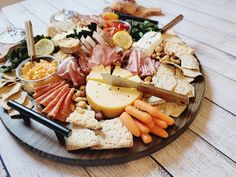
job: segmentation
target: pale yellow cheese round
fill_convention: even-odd
[[[111,85],[99,82],[93,80],[89,80],[87,83],[86,88],[86,94],[89,105],[96,111],[102,111],[105,116],[109,118],[119,116],[124,110],[125,106],[132,104],[135,100],[140,98],[142,97],[142,93],[138,91],[134,88],[128,88],[111,86]]]

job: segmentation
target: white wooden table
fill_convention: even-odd
[[[185,42],[196,49],[196,53],[199,58],[205,72],[206,82],[206,93],[200,111],[198,115],[187,131],[171,144],[159,151],[142,159],[123,164],[103,167],[81,167],[62,164],[42,158],[23,147],[8,133],[0,122],[0,153],[1,157],[0,164],[0,176],[4,176],[9,174],[14,177],[31,177],[38,176],[43,177],[88,176],[168,176],[179,176],[183,177],[196,176],[227,176],[231,177],[236,176],[236,0],[184,0],[180,1],[174,0],[138,0],[140,4],[150,7],[161,7],[166,16],[153,18],[164,24],[181,12],[185,17],[184,21],[174,28]],[[46,29],[49,22],[49,17],[54,13],[63,8],[75,10],[83,14],[94,14],[101,13],[103,8],[109,4],[109,1],[101,0],[56,0],[29,0],[0,9],[0,33],[4,30],[8,24],[12,24],[16,27],[24,27],[24,21],[30,19],[33,23],[35,33],[39,34],[46,33]]]

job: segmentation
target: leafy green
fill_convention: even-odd
[[[9,72],[14,69],[23,61],[28,58],[29,58],[27,48],[26,40],[22,40],[20,43],[19,47],[18,47],[7,53],[7,55],[5,57],[6,62],[5,63],[3,66],[0,66],[0,73],[3,72]],[[43,35],[37,35],[34,39],[35,43],[44,38],[51,39],[50,37],[47,37]]]
[[[131,27],[130,34],[135,41],[137,41],[146,33],[152,31],[158,31],[156,32],[160,31],[160,29],[157,24],[150,22],[152,21],[146,20],[144,22],[140,22],[132,20],[127,20],[131,25]]]

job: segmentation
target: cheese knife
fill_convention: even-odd
[[[163,89],[150,85],[139,82],[141,83],[139,83],[129,80],[125,78],[122,78],[118,76],[108,75],[110,74],[105,74],[101,73],[101,74],[103,78],[106,83],[111,85],[121,87],[136,88],[137,90],[147,94],[161,98],[169,102],[172,102],[180,104],[185,104],[185,105],[189,104],[189,99],[187,96],[177,93]]]

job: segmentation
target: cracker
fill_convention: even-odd
[[[201,72],[193,70],[182,68],[183,75],[189,77],[194,78],[198,76],[202,75]]]
[[[177,79],[177,86],[176,86],[174,91],[177,93],[181,93],[180,94],[188,96],[188,95],[192,97],[193,96],[192,89],[193,86],[186,80],[181,79]]]
[[[133,147],[133,137],[131,133],[128,130],[122,123],[119,118],[115,118],[109,120],[101,121],[102,129],[103,130],[96,131],[100,144],[101,145],[98,145],[91,148],[93,149],[107,149],[122,148],[126,148]]]
[[[74,112],[70,114],[70,115],[67,119],[66,121],[73,124],[74,125],[75,125],[91,129],[100,129],[102,128],[100,124],[95,118],[95,112],[91,110],[88,110],[84,109],[84,113],[82,115],[79,111],[77,107]]]
[[[19,92],[22,86],[21,83],[17,83],[11,86],[7,86],[0,88],[0,98],[1,96],[4,100],[8,98],[12,95],[13,95],[18,92]]]
[[[197,59],[192,55],[184,55],[180,57],[181,61],[181,66],[182,68],[191,69],[199,71],[200,67],[199,69],[199,64]]]
[[[172,42],[167,42],[164,48],[165,53],[170,55],[174,55],[173,54],[180,58],[181,56],[186,55],[193,55],[194,53],[194,49],[190,47],[183,43],[178,42],[174,42],[170,41]]]
[[[155,86],[164,89],[172,91],[175,87],[177,83],[177,82],[175,78],[175,68],[173,66],[167,65],[160,65],[156,74],[153,76],[152,81],[154,85]]]
[[[67,150],[74,150],[86,148],[94,146],[99,144],[99,142],[98,138],[92,130],[85,128],[77,127],[73,127],[72,129],[72,133],[70,137],[66,139],[66,146]]]
[[[2,78],[4,78],[10,80],[17,80],[16,71],[11,71],[13,72],[4,73],[2,74]]]
[[[10,86],[12,84],[13,85],[17,82],[14,80],[0,79],[0,88],[1,88],[7,85]]]
[[[174,103],[161,103],[163,104],[159,104],[154,107],[156,107],[162,112],[170,116],[175,117],[179,117],[181,113],[185,110],[187,106],[186,105],[182,105]]]
[[[182,71],[182,67],[181,69],[179,69],[177,67],[176,72],[175,74],[178,79],[184,79],[188,81],[190,84],[193,80],[194,82],[194,78],[188,77],[183,75]]]
[[[164,100],[160,98],[155,96],[152,96],[148,98],[147,97],[146,102],[152,105],[160,104],[161,103],[165,103],[165,100]]]

